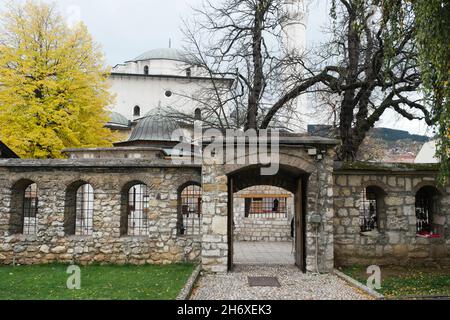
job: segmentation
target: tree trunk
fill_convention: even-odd
[[[248,102],[246,129],[258,129],[257,119],[260,99],[263,88],[263,83],[264,79],[263,68],[262,45],[262,33],[264,20],[264,16],[267,11],[264,0],[259,0],[256,6],[252,40],[253,66],[253,83],[249,93]]]
[[[347,89],[344,93],[341,109],[340,120],[340,134],[342,141],[342,145],[338,154],[339,159],[345,161],[353,161],[355,158],[355,146],[353,140],[352,123],[353,125],[355,102],[355,89]],[[357,30],[355,30],[356,15],[354,11],[350,9],[349,12],[349,21],[348,25],[349,27],[347,36],[348,48],[348,57],[349,61],[345,76],[347,85],[356,82],[358,77],[358,66],[360,55],[360,39]]]

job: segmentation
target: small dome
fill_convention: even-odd
[[[130,127],[130,122],[126,117],[119,113],[115,112],[111,112],[110,116],[110,120],[107,124],[107,126],[115,126]]]
[[[168,48],[162,48],[160,49],[156,49],[148,51],[133,59],[127,62],[135,62],[149,60],[171,60],[178,61],[195,64],[195,58],[191,55],[183,51],[178,49]]]
[[[172,135],[175,130],[181,129],[177,122],[170,118],[165,116],[158,111],[148,112],[145,117],[140,119],[132,132],[130,137],[127,141],[158,141],[175,142],[179,142],[181,139],[173,139]]]

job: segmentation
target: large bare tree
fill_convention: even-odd
[[[226,0],[220,1],[206,0],[201,8],[196,8],[194,19],[186,22],[185,33],[188,42],[187,49],[195,54],[197,59],[213,79],[212,91],[206,88],[197,98],[204,107],[202,112],[207,113],[206,119],[212,119],[222,127],[252,128],[256,129],[264,127],[269,123],[273,126],[281,127],[287,123],[295,123],[299,115],[295,111],[290,100],[283,97],[298,81],[304,81],[303,87],[307,89],[309,85],[300,73],[293,72],[301,63],[305,52],[285,50],[282,42],[283,36],[283,25],[288,19],[283,0]],[[218,76],[236,79],[233,88],[224,94],[223,87],[219,85],[220,81],[214,79]]]
[[[415,30],[414,17],[406,4],[399,22],[403,25],[401,32],[393,30],[389,20],[392,15],[383,14],[378,0],[336,0],[331,14],[334,19],[328,40],[316,50],[308,52],[285,52],[282,45],[283,27],[289,16],[283,9],[284,0],[229,0],[217,1],[207,0],[202,8],[197,10],[196,22],[186,28],[186,34],[191,46],[191,51],[197,52],[199,59],[211,75],[231,76],[236,79],[235,85],[226,99],[208,97],[206,105],[211,107],[216,115],[222,115],[221,125],[261,129],[291,121],[293,116],[301,117],[291,105],[301,95],[317,91],[323,98],[315,102],[317,106],[332,105],[342,144],[338,152],[339,160],[354,160],[358,151],[368,132],[387,110],[394,110],[397,114],[410,120],[417,119],[425,120],[431,126],[433,122],[420,93],[422,81],[417,59],[417,53],[414,37]],[[225,110],[225,105],[232,106],[231,110]]]
[[[321,62],[330,72],[326,81],[322,81],[320,85],[339,102],[337,106],[339,132],[342,143],[338,155],[341,160],[354,160],[358,150],[368,132],[388,109],[393,110],[401,116],[411,120],[415,119],[424,120],[431,126],[433,121],[420,93],[422,82],[414,36],[415,31],[414,16],[406,5],[404,15],[400,18],[403,25],[401,32],[394,37],[390,36],[394,31],[389,23],[389,16],[383,13],[376,0],[338,0],[334,9],[335,17],[335,24],[331,30],[331,40],[320,51]]]

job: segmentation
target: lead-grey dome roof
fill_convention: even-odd
[[[115,112],[111,112],[110,115],[110,121],[106,124],[108,125],[121,126],[125,127],[129,127],[130,126],[130,122],[126,117],[119,113]]]
[[[130,137],[127,141],[157,141],[178,142],[181,140],[179,139],[172,138],[172,135],[175,130],[181,129],[177,122],[169,117],[166,116],[158,110],[156,111],[147,113],[145,117],[140,119],[132,132]]]
[[[170,60],[179,61],[187,63],[195,63],[195,58],[191,55],[181,50],[172,48],[159,48],[161,49],[156,49],[148,51],[133,59],[127,62],[134,62],[148,60]]]

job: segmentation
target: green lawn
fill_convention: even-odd
[[[388,298],[399,298],[437,296],[450,296],[450,267],[437,268],[429,267],[404,267],[393,266],[389,267],[381,267],[382,281],[381,285],[382,289],[376,290]],[[366,267],[357,266],[343,268],[343,272],[364,284],[366,284],[368,276],[366,273]]]
[[[68,290],[66,283],[69,276],[66,272],[68,266],[62,265],[16,266],[0,266],[0,300],[84,300],[88,299],[103,300],[174,300],[185,284],[195,267],[191,264],[176,264],[163,266],[150,265],[140,266],[91,266],[81,267],[81,290]]]

